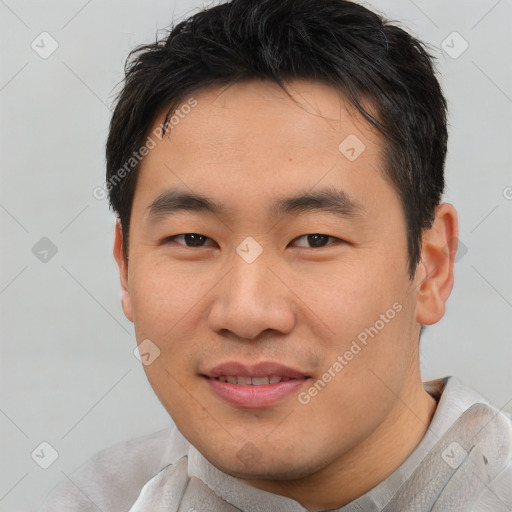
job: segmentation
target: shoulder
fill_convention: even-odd
[[[476,442],[480,441],[485,449],[484,463],[487,470],[483,475],[483,490],[480,496],[475,510],[493,510],[493,512],[507,512],[512,510],[512,420],[510,415],[493,407],[489,407],[490,413],[487,421],[475,437]]]
[[[161,470],[162,458],[170,440],[171,428],[118,443],[96,454],[76,471],[69,475],[51,492],[39,512],[72,512],[76,511],[84,512],[106,510],[110,512],[125,511],[135,502],[143,486],[150,479]]]
[[[443,394],[445,401],[443,411],[449,419],[452,414],[459,414],[458,418],[439,442],[441,458],[450,465],[455,464],[455,473],[445,488],[445,494],[452,500],[461,490],[466,496],[474,492],[473,510],[498,512],[511,510],[512,504],[512,420],[509,414],[493,406],[476,392],[460,383],[456,378],[445,379],[446,386]],[[446,509],[441,506],[439,510]],[[451,488],[452,493],[447,492]]]

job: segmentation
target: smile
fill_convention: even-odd
[[[276,407],[282,405],[286,400],[295,398],[300,391],[306,386],[311,377],[298,369],[271,361],[261,362],[254,364],[244,364],[240,361],[227,361],[216,365],[200,374],[208,386],[210,393],[233,407],[241,409],[262,409]]]
[[[273,384],[291,380],[294,379],[287,377],[282,377],[275,375],[268,377],[260,377],[238,376],[223,376],[215,377],[215,380],[226,383],[240,385],[246,385],[259,386]]]

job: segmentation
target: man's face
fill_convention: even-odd
[[[399,196],[383,175],[383,151],[381,138],[351,110],[333,87],[311,82],[290,83],[297,105],[276,85],[269,82],[246,82],[224,89],[209,89],[194,95],[197,105],[181,111],[183,117],[142,161],[132,208],[124,306],[127,317],[134,321],[138,344],[146,340],[157,359],[144,367],[151,385],[182,433],[215,465],[229,474],[249,479],[266,478],[285,479],[305,476],[325,467],[368,439],[404,404],[410,383],[416,378],[418,324],[416,320],[415,280],[409,280],[405,220]],[[185,198],[181,195],[206,197],[209,202]]]

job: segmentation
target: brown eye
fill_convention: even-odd
[[[166,240],[169,241],[174,241],[180,245],[184,245],[188,247],[202,247],[207,246],[213,244],[206,244],[207,241],[211,241],[209,238],[203,235],[195,233],[187,233],[183,234],[177,235],[171,237]]]
[[[328,245],[332,245],[333,241],[337,240],[336,238],[328,235],[320,234],[307,234],[309,235],[304,235],[295,239],[293,242],[296,246],[302,247],[313,248],[317,248],[324,247]]]

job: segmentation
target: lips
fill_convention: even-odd
[[[227,362],[218,365],[204,373],[207,377],[212,378],[227,377],[234,376],[238,378],[243,377],[252,378],[264,378],[278,377],[281,379],[293,379],[308,377],[304,373],[287,366],[272,362],[263,362],[251,365],[245,365],[239,362]]]
[[[273,384],[285,381],[292,380],[287,377],[282,377],[278,375],[273,375],[269,377],[258,377],[236,376],[226,376],[222,375],[215,378],[221,382],[226,382],[230,384],[259,386],[264,385]]]
[[[216,366],[202,375],[206,380],[211,390],[219,397],[233,406],[240,408],[266,408],[277,405],[286,398],[297,393],[310,377],[298,370],[272,362],[266,362],[253,365],[244,365],[238,362],[228,362]]]

